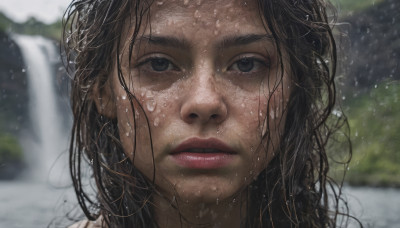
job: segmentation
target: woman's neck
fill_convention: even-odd
[[[160,228],[174,228],[178,227],[187,228],[204,227],[233,228],[240,227],[241,221],[245,218],[246,198],[241,193],[237,198],[233,198],[213,203],[207,203],[197,202],[193,203],[180,201],[173,197],[174,200],[169,200],[159,194],[155,194],[153,198],[155,218]]]

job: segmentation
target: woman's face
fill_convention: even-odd
[[[155,1],[151,7],[149,20],[143,22],[140,34],[135,42],[131,62],[129,62],[129,38],[132,32],[128,27],[120,57],[123,75],[130,92],[134,94],[138,101],[133,103],[136,111],[132,111],[130,102],[118,79],[116,66],[112,76],[112,97],[116,112],[122,144],[125,152],[140,171],[150,179],[155,175],[155,183],[159,191],[168,197],[176,196],[185,203],[218,203],[232,198],[247,186],[269,163],[279,142],[279,136],[284,124],[284,110],[289,94],[289,86],[287,72],[280,72],[275,47],[259,15],[257,7],[252,1],[231,1],[227,0],[211,1]],[[136,152],[133,150],[136,136]],[[263,134],[267,140],[262,141]],[[137,126],[136,132],[134,128],[135,122]]]

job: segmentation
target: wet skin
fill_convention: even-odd
[[[108,84],[109,87],[102,96],[112,101],[101,107],[104,113],[118,119],[121,141],[125,152],[139,170],[151,180],[154,174],[157,189],[163,197],[154,196],[155,203],[164,215],[172,199],[176,199],[183,215],[191,221],[205,223],[218,220],[222,225],[225,212],[238,217],[240,210],[237,203],[232,203],[248,185],[268,164],[272,157],[284,124],[284,110],[290,91],[288,73],[279,71],[275,47],[262,22],[255,5],[251,2],[222,0],[218,1],[175,1],[154,2],[151,8],[149,21],[145,21],[141,32],[134,45],[132,59],[129,63],[129,40],[132,28],[127,26],[123,38],[120,58],[123,75],[131,93],[135,95],[139,103],[134,102],[136,112],[132,111],[129,100],[118,79],[116,66]],[[269,144],[261,140],[262,134],[271,139]],[[137,146],[135,154],[133,154],[135,135]],[[153,154],[151,148],[149,130],[152,138]],[[133,130],[135,120],[137,125],[137,131]],[[233,227],[239,225],[230,219]],[[144,116],[147,115],[149,126]],[[170,224],[174,223],[170,217]]]

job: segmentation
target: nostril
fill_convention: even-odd
[[[212,114],[211,117],[211,119],[217,119],[218,115],[216,114]]]

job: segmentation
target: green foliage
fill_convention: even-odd
[[[377,4],[385,0],[331,0],[331,1],[335,6],[344,11],[360,11]]]
[[[367,93],[349,100],[346,104],[348,108],[347,112],[352,133],[351,137],[353,145],[353,158],[350,164],[347,179],[351,184],[386,185],[400,186],[400,89],[400,85],[399,81],[381,83]]]
[[[21,161],[23,156],[22,148],[20,146],[17,139],[14,137],[8,134],[1,134],[0,132],[0,164],[3,164],[9,162],[14,162]]]
[[[50,24],[45,24],[39,21],[32,17],[23,23],[18,23],[14,22],[8,18],[2,13],[0,11],[0,31],[10,31],[14,33],[24,34],[31,35],[41,35],[53,39],[60,40],[61,36],[62,26],[61,19],[54,23]]]

